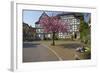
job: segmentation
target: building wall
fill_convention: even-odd
[[[36,29],[36,39],[42,40],[47,39],[51,39],[52,38],[52,34],[50,33],[48,33],[44,32],[43,26],[42,28],[40,25],[41,24],[37,24],[35,25]]]
[[[70,38],[76,34],[77,38],[81,38],[80,37],[79,31],[80,19],[75,18],[74,15],[64,15],[59,17],[61,18],[59,19],[63,20],[63,21],[68,23],[69,24],[68,27],[68,29],[69,27],[68,32],[64,33],[60,33],[62,32],[58,33],[58,38],[64,38],[62,39]],[[45,33],[43,27],[40,26],[40,24],[37,24],[35,25],[36,29],[36,35],[37,39],[39,39],[43,40],[44,38],[48,38],[52,39],[52,34],[50,33]]]
[[[81,38],[80,37],[79,31],[80,19],[75,18],[74,15],[63,15],[65,16],[60,16],[61,20],[63,20],[63,21],[68,23],[68,29],[69,27],[68,32],[64,33],[59,33],[59,38],[71,38],[72,35],[73,37],[76,33],[77,37],[77,38]]]

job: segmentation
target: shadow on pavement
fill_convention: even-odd
[[[59,46],[69,49],[75,49],[82,46],[82,44],[76,43],[70,43],[68,44],[63,44],[59,45]]]
[[[41,44],[38,43],[23,43],[23,48],[34,48],[38,46],[39,45]]]

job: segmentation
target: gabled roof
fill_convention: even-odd
[[[46,17],[50,17],[44,12],[43,12],[40,17],[38,21],[36,22],[35,23],[35,24],[39,24],[39,22],[42,18]]]
[[[62,16],[70,15],[74,15],[74,17],[79,18],[83,18],[83,14],[81,13],[73,13],[69,12],[71,13],[65,12],[64,12],[61,14],[56,15],[59,17]]]
[[[44,12],[43,12],[39,19],[39,20],[45,17],[50,17]]]

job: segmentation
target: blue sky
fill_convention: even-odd
[[[23,22],[27,23],[32,26],[34,27],[36,25],[34,24],[37,20],[38,22],[38,20],[41,15],[43,11],[34,11],[28,10],[24,10],[23,13]]]
[[[88,22],[90,17],[91,17],[91,14],[89,13],[84,13],[84,16],[85,22]]]
[[[28,10],[23,10],[23,22],[24,22],[32,26],[33,27],[35,27],[35,22],[37,22],[39,18],[43,12],[44,11],[40,11]],[[49,11],[47,12],[46,10],[47,15],[52,16],[53,14],[53,16],[57,14],[61,13],[63,12],[53,12]],[[84,13],[84,17],[86,22],[88,22],[90,14],[87,15],[87,13]]]

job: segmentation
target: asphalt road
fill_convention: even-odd
[[[29,42],[24,42],[23,45],[23,62],[37,62],[41,61],[39,62],[44,61],[57,61],[61,60],[59,56],[56,52],[49,48],[45,45],[39,44],[41,43],[38,43],[34,42],[36,43],[32,42],[33,43]]]

